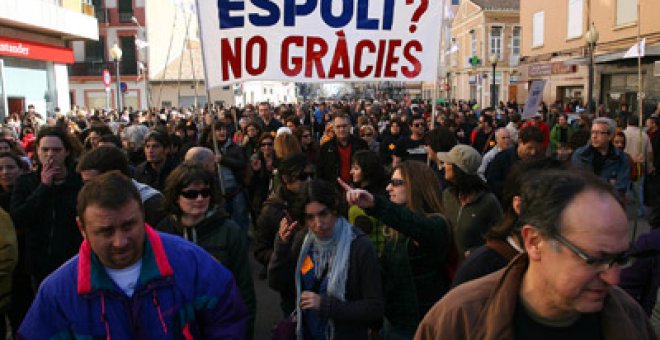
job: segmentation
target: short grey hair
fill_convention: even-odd
[[[496,138],[501,136],[504,132],[505,133],[509,135],[510,135],[510,131],[503,127],[496,129],[495,134]]]
[[[614,136],[615,131],[616,127],[616,123],[613,119],[606,117],[597,117],[592,123],[592,125],[598,124],[607,125],[608,127],[608,133],[610,136]]]

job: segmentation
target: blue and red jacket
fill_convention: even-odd
[[[158,233],[146,225],[145,244],[140,275],[137,286],[132,297],[127,296],[108,275],[87,241],[83,241],[78,254],[53,273],[42,283],[35,300],[18,331],[18,337],[24,339],[244,339],[247,313],[231,273],[199,247],[179,237]]]

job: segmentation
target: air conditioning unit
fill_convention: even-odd
[[[660,61],[655,61],[654,64],[654,76],[659,77],[660,77]]]

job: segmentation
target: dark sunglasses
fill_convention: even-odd
[[[314,175],[313,173],[303,172],[299,174],[298,177],[299,180],[304,181],[308,179],[313,177]]]
[[[262,143],[259,145],[264,146],[273,146],[273,143]]]
[[[195,199],[199,197],[200,194],[203,198],[208,198],[211,194],[211,189],[207,188],[206,189],[198,190],[191,190],[181,191],[180,195],[185,198],[188,199]]]
[[[402,179],[391,179],[388,183],[394,187],[402,186],[406,182]]]
[[[426,125],[423,123],[414,123],[413,126],[416,127],[423,127]]]
[[[360,137],[371,137],[374,135],[370,133],[365,133],[367,134],[364,134]]]

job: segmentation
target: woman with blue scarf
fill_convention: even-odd
[[[296,310],[297,320],[296,334],[298,339],[367,339],[369,326],[378,324],[382,318],[384,307],[379,263],[375,252],[367,236],[358,229],[353,227],[344,217],[338,215],[339,196],[334,185],[322,180],[313,180],[305,184],[300,197],[304,211],[300,214],[307,230],[298,230],[299,221],[295,221],[289,216],[282,219],[275,243],[275,248],[268,267],[269,287],[279,291],[284,291],[295,288],[297,304]]]

